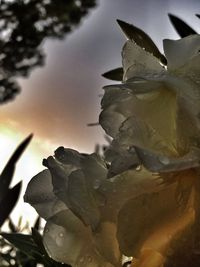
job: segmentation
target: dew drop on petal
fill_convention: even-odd
[[[141,165],[138,165],[135,170],[137,171],[141,171],[142,167]]]
[[[62,232],[60,233],[59,234],[60,237],[64,237],[64,235]]]
[[[63,241],[64,234],[63,233],[59,233],[58,236],[57,236],[55,241],[56,241],[57,246],[63,246],[64,239]]]
[[[170,162],[169,158],[168,158],[165,156],[159,156],[159,158],[158,158],[161,163],[165,165],[168,165]]]

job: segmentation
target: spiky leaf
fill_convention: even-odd
[[[38,250],[36,245],[33,240],[31,235],[28,235],[16,233],[1,233],[2,236],[13,245],[21,251],[30,256],[31,256],[34,258],[33,254],[38,253]]]
[[[41,222],[41,217],[40,219],[39,215],[35,222],[34,227],[36,230],[39,230]]]
[[[120,20],[117,20],[118,23],[122,30],[125,34],[127,38],[133,41],[139,46],[143,48],[150,53],[151,53],[156,57],[163,63],[161,64],[167,65],[167,61],[164,55],[162,54],[161,53],[151,38],[142,30],[138,28],[133,25]]]
[[[168,14],[170,20],[177,33],[181,36],[180,37],[184,38],[185,37],[193,34],[197,34],[195,30],[194,30],[182,20],[179,18],[171,14]]]
[[[123,79],[123,68],[119,67],[104,73],[105,74],[102,74],[103,77],[111,80],[118,81],[122,81]]]
[[[3,170],[0,176],[0,201],[4,198],[8,191],[9,186],[13,177],[15,166],[18,160],[22,154],[32,138],[33,135],[31,134],[18,146],[16,150],[13,154]]]
[[[0,227],[2,226],[5,221],[8,217],[14,207],[17,202],[20,192],[22,183],[20,182],[12,188],[7,190],[7,193],[1,201],[0,204]]]

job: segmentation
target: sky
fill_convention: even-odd
[[[194,15],[200,12],[200,0],[194,0],[148,0],[99,0],[96,8],[89,12],[88,16],[84,18],[81,25],[70,34],[63,41],[47,40],[43,43],[46,56],[46,63],[44,67],[35,69],[27,79],[19,79],[22,90],[13,102],[0,106],[0,129],[2,140],[6,136],[9,148],[7,152],[12,151],[18,143],[30,133],[35,133],[32,143],[23,157],[17,170],[14,183],[21,178],[24,182],[24,188],[31,177],[42,169],[42,159],[53,153],[58,146],[63,146],[73,148],[83,152],[93,152],[96,143],[105,143],[103,130],[98,126],[89,128],[86,124],[97,122],[100,109],[100,102],[103,92],[102,87],[110,82],[102,77],[101,74],[113,68],[121,66],[121,48],[126,40],[115,20],[120,19],[135,25],[149,34],[162,51],[162,38],[178,39],[178,36],[169,21],[167,14],[171,13],[181,18],[198,31],[200,24],[200,20]],[[4,164],[8,157],[6,153],[1,162]],[[25,213],[29,214],[28,207],[24,205]],[[4,141],[0,145],[6,145]]]

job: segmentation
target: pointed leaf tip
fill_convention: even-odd
[[[104,78],[117,81],[122,81],[123,79],[123,68],[119,67],[119,68],[114,69],[104,73],[102,75]]]
[[[12,180],[15,169],[15,166],[20,157],[24,151],[31,140],[33,136],[33,134],[30,134],[17,148],[7,163],[2,172],[0,176],[0,185],[1,183],[0,192],[0,200],[3,199],[6,194],[7,194],[9,186]]]
[[[193,29],[181,19],[174,15],[169,13],[168,16],[173,26],[178,34],[179,34],[181,38],[183,38],[190,35],[195,34],[197,34],[197,32]]]
[[[118,23],[120,27],[128,39],[135,42],[137,45],[144,49],[148,52],[152,54],[157,58],[158,58],[163,65],[167,65],[167,61],[165,57],[159,50],[153,41],[148,34],[147,34],[142,30],[139,28],[138,28],[131,24],[125,22],[121,20],[117,20]]]
[[[25,137],[24,141],[22,141],[15,151],[11,157],[11,160],[10,158],[9,162],[12,161],[14,163],[16,163],[24,151],[26,147],[27,147],[31,140],[33,136],[33,134],[30,134],[26,139]]]

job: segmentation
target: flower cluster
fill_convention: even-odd
[[[199,206],[200,192],[199,170],[200,158],[200,76],[199,68],[200,60],[200,35],[192,35],[176,41],[172,40],[164,40],[164,50],[166,58],[141,47],[139,43],[129,38],[125,44],[122,51],[123,67],[123,81],[119,84],[106,86],[102,102],[102,110],[99,121],[106,133],[113,139],[103,158],[96,154],[81,154],[74,150],[61,147],[56,150],[54,157],[50,157],[42,162],[47,168],[32,179],[28,186],[25,196],[25,201],[29,202],[47,222],[44,230],[43,239],[46,250],[53,259],[75,266],[88,267],[121,267],[124,256],[132,257],[131,267],[157,267],[166,266],[172,257],[175,265],[180,258],[180,250],[191,257],[200,251],[200,210]],[[138,40],[143,39],[145,34],[139,30]]]

